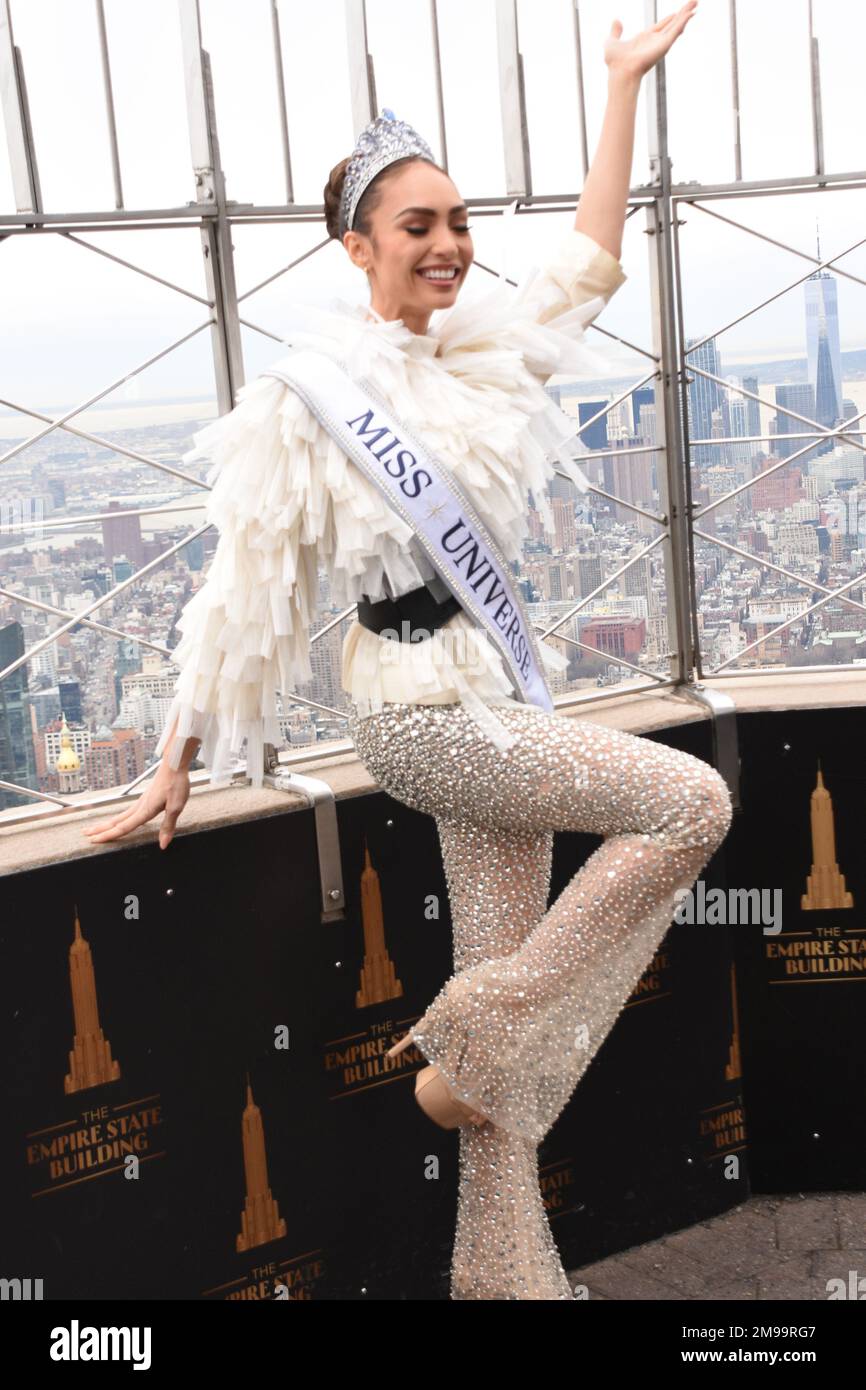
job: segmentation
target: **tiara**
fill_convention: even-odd
[[[412,155],[437,162],[429,144],[406,122],[398,120],[389,108],[383,108],[381,114],[363,130],[347,166],[341,198],[339,226],[340,240],[352,226],[360,198],[371,181],[387,166],[397,160]]]

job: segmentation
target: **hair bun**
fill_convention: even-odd
[[[337,163],[331,171],[323,192],[326,228],[330,238],[339,239],[339,216],[346,171],[351,155]]]

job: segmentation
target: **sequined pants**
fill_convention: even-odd
[[[443,856],[452,919],[454,972],[410,1032],[422,1055],[439,1068],[457,1096],[487,1114],[489,1124],[461,1126],[457,1224],[451,1271],[451,1299],[573,1299],[544,1209],[538,1182],[538,1146],[563,1109],[672,924],[679,889],[689,889],[727,833],[733,811],[726,783],[710,765],[686,753],[605,726],[517,702],[495,710],[517,741],[504,753],[486,740],[462,705],[387,704],[380,713],[349,719],[357,754],[380,786],[396,799],[435,818]],[[592,833],[605,837],[552,905],[548,907],[554,830]]]

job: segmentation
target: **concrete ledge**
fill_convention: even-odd
[[[92,845],[83,833],[82,826],[102,822],[118,814],[122,807],[116,803],[107,807],[66,810],[18,825],[0,823],[0,876],[66,860],[93,857],[157,840],[158,817],[115,842]],[[717,677],[701,682],[702,686],[730,695],[738,712],[861,706],[866,705],[866,668],[834,672]],[[563,717],[583,719],[639,735],[710,718],[707,709],[677,688],[658,692],[629,693],[559,711]],[[307,799],[296,793],[240,785],[215,790],[204,785],[194,786],[174,838],[206,829],[295,811],[307,807]],[[293,765],[292,770],[328,782],[338,799],[377,791],[377,785],[354,753],[349,751]]]

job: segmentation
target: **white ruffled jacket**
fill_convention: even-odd
[[[156,754],[164,752],[174,720],[178,721],[168,760],[177,768],[186,739],[196,737],[214,785],[225,785],[246,744],[247,771],[253,785],[262,785],[263,743],[281,744],[276,698],[313,679],[308,633],[315,617],[319,564],[326,566],[334,605],[404,594],[434,575],[412,531],[325,430],[291,387],[264,374],[240,389],[235,408],[198,432],[185,459],[211,458],[206,516],[221,533],[206,579],[177,620],[182,636],[173,655],[181,671]],[[340,357],[351,372],[370,377],[397,414],[453,472],[508,560],[520,560],[527,531],[527,491],[552,530],[547,487],[557,462],[585,490],[586,477],[570,458],[576,428],[543,388],[553,374],[603,375],[609,362],[586,345],[584,331],[627,277],[619,261],[592,238],[572,228],[541,264],[532,267],[516,290],[500,281],[482,298],[433,314],[428,335],[413,334],[401,320],[387,321],[373,310],[336,301],[331,310],[307,310],[313,327],[292,333],[291,347],[315,347]],[[488,707],[515,698],[500,653],[462,610],[427,642],[397,643],[353,623],[343,645],[343,684],[363,713],[380,709],[385,700],[463,701],[487,737],[506,747],[511,737]],[[544,659],[557,670],[564,660],[542,643]]]

